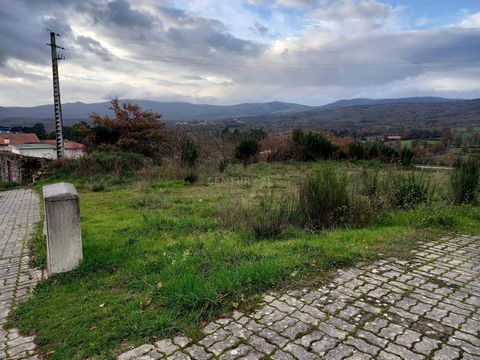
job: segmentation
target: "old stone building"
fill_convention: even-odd
[[[0,151],[0,182],[13,182],[15,183],[32,182],[34,175],[39,171],[46,160],[45,159],[29,157],[20,155],[10,152]]]

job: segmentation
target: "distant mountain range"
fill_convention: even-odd
[[[142,100],[130,100],[146,109],[162,114],[162,120],[169,122],[181,122],[204,121],[227,119],[261,117],[274,118],[279,117],[283,119],[287,115],[320,111],[356,106],[367,106],[397,104],[434,104],[455,103],[465,101],[434,97],[416,97],[414,98],[386,99],[356,99],[342,100],[323,106],[309,106],[291,103],[279,102],[255,103],[246,103],[234,105],[219,105],[197,104],[182,102],[162,102]],[[0,126],[30,126],[38,122],[45,124],[46,128],[50,130],[53,128],[53,105],[34,106],[36,107],[0,107]],[[79,102],[62,104],[64,122],[67,126],[83,120],[88,120],[89,115],[93,112],[103,115],[111,113],[109,102],[93,103],[89,104]]]
[[[402,98],[380,99],[357,98],[340,100],[323,106],[323,108],[333,108],[347,106],[357,106],[372,105],[395,104],[410,104],[433,103],[442,103],[456,101],[459,99],[452,99],[437,97],[410,97],[408,98]]]
[[[162,114],[162,120],[169,122],[187,122],[197,120],[209,120],[250,116],[281,114],[308,110],[314,107],[290,103],[279,102],[257,103],[246,103],[235,105],[229,105],[225,106],[219,105],[197,104],[182,102],[161,102],[142,100],[128,100],[139,105],[144,109],[153,111]],[[53,105],[43,105],[32,107],[0,107],[0,126],[30,125],[36,122],[44,123],[47,127],[52,128],[50,124],[53,120]],[[62,105],[64,124],[69,125],[84,120],[88,120],[90,114],[94,112],[101,115],[112,114],[109,102],[95,103],[89,104],[79,102],[75,103],[67,103]]]
[[[455,100],[424,102],[406,102],[382,103],[367,105],[355,105],[349,104],[335,107],[329,106],[305,111],[279,115],[266,115],[218,121],[211,121],[211,123],[219,122],[215,126],[241,128],[262,127],[268,131],[282,131],[292,129],[293,127],[307,129],[331,129],[338,130],[347,129],[351,131],[366,132],[398,132],[406,128],[430,130],[434,129],[468,127],[472,126],[477,128],[480,124],[480,99],[474,100]],[[365,103],[362,99],[359,103]]]

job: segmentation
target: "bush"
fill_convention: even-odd
[[[97,184],[93,184],[91,190],[94,192],[102,192],[106,190],[106,188],[104,184],[102,183],[95,183]]]
[[[338,177],[332,170],[327,170],[317,175],[308,176],[299,188],[298,201],[296,212],[297,218],[302,226],[311,230],[316,231],[328,228],[344,225],[349,203],[349,195],[347,189],[345,177]]]
[[[134,171],[140,170],[143,166],[144,156],[140,154],[136,153],[116,151],[117,152],[108,152],[96,151],[91,154],[90,158],[95,168],[95,172],[100,172],[104,173],[113,172],[117,174],[122,174]]]
[[[362,188],[361,190],[363,194],[369,197],[373,197],[377,195],[380,186],[379,173],[378,169],[371,170],[364,168],[361,175],[360,182]]]
[[[259,142],[255,139],[253,138],[249,138],[241,141],[238,145],[235,150],[235,158],[242,161],[244,165],[245,168],[251,159],[253,156],[257,154],[260,148]]]
[[[293,204],[292,197],[287,196],[282,199],[272,197],[262,200],[257,210],[248,213],[248,221],[256,239],[263,239],[276,238],[280,237],[287,228],[291,225],[291,221],[293,210]]]
[[[430,180],[422,175],[420,176],[412,172],[406,175],[401,174],[394,179],[393,186],[393,205],[404,210],[412,209],[423,203],[427,203],[431,200],[432,192],[432,188]]]
[[[224,159],[220,160],[220,161],[218,165],[218,169],[220,173],[222,173],[227,169],[228,165],[229,164],[227,159]]]
[[[476,194],[479,188],[479,184],[480,172],[478,160],[471,157],[467,160],[459,159],[456,161],[450,181],[451,190],[454,203],[458,204],[465,203],[473,203],[476,199]]]
[[[320,159],[330,159],[334,153],[335,147],[328,139],[321,135],[316,133],[310,132],[306,134],[300,129],[295,129],[292,134],[292,140],[294,148],[294,153],[304,161],[312,161]]]
[[[356,142],[354,142],[349,144],[348,151],[348,157],[353,160],[361,160],[363,159],[365,155],[365,151],[363,146],[362,143]]]
[[[198,175],[193,172],[191,172],[187,174],[184,179],[185,182],[192,184],[198,181]]]
[[[400,155],[400,162],[402,166],[406,167],[411,166],[413,159],[414,155],[414,151],[407,147],[403,147],[401,150]]]
[[[181,161],[184,166],[194,167],[196,164],[199,156],[199,152],[198,145],[191,139],[187,139],[182,145],[181,157]]]

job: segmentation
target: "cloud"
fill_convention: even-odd
[[[391,25],[394,21],[394,9],[390,6],[375,0],[338,0],[334,1],[325,2],[314,11],[311,17],[316,23],[323,30],[353,34],[360,34],[377,30]]]
[[[258,22],[255,22],[253,27],[250,28],[252,31],[253,32],[258,35],[263,36],[267,35],[269,31],[269,28],[266,26]]]
[[[469,15],[455,26],[432,28],[414,31],[403,25],[401,10],[378,0],[251,0],[252,6],[241,0],[234,0],[219,5],[213,0],[185,0],[160,2],[153,0],[18,0],[0,9],[0,105],[25,105],[51,102],[51,74],[47,26],[63,34],[57,41],[66,48],[67,61],[60,63],[60,71],[63,101],[98,101],[112,94],[120,94],[124,97],[154,99],[183,99],[221,103],[280,100],[319,104],[333,99],[347,97],[433,95],[464,97],[480,96],[480,75],[478,70],[480,39],[480,30],[474,27],[478,14]],[[230,22],[231,13],[239,15]]]
[[[125,27],[129,29],[136,28],[144,28],[148,29],[152,27],[154,19],[151,15],[146,12],[135,9],[132,6],[127,0],[115,0],[101,3],[89,2],[78,7],[79,10],[89,13],[95,23],[100,23],[105,26]]]
[[[460,22],[459,26],[465,28],[479,28],[480,26],[480,12],[470,15],[464,19]]]

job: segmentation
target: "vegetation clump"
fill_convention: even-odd
[[[480,181],[480,172],[479,161],[472,157],[467,158],[469,159],[459,159],[456,161],[452,175],[450,179],[450,185],[454,203],[458,204],[469,203],[473,203],[476,199]]]
[[[337,175],[331,170],[325,170],[319,174],[308,176],[300,186],[299,189],[297,209],[297,218],[300,224],[306,228],[315,231],[346,225],[345,224],[346,217],[350,202],[346,179]]]
[[[423,203],[427,203],[430,201],[432,194],[432,185],[430,180],[424,176],[416,174],[412,172],[406,175],[402,174],[397,175],[393,182],[394,186],[393,197],[393,204],[397,207],[405,210],[412,209]]]
[[[402,147],[400,154],[400,162],[402,166],[407,167],[411,166],[414,157],[414,153],[412,149],[408,147]]]
[[[198,146],[192,139],[188,138],[183,142],[181,152],[181,161],[184,166],[193,167],[195,167],[197,163],[199,156],[199,150]]]
[[[114,99],[111,103],[113,111],[115,115],[113,118],[107,115],[103,116],[94,113],[89,117],[94,125],[91,136],[93,143],[97,146],[107,144],[119,150],[141,154],[150,157],[155,157],[164,152],[167,144],[167,134],[163,123],[159,114],[149,111],[145,111],[139,106],[135,104],[127,102],[120,104],[119,99]]]
[[[235,158],[243,162],[244,167],[246,167],[253,157],[258,154],[260,147],[259,141],[253,138],[242,139],[235,149]]]
[[[335,148],[331,142],[326,138],[320,134],[310,132],[306,134],[300,129],[295,129],[292,134],[292,139],[294,148],[297,155],[301,159],[305,161],[312,161],[322,159],[330,159],[335,151]]]

